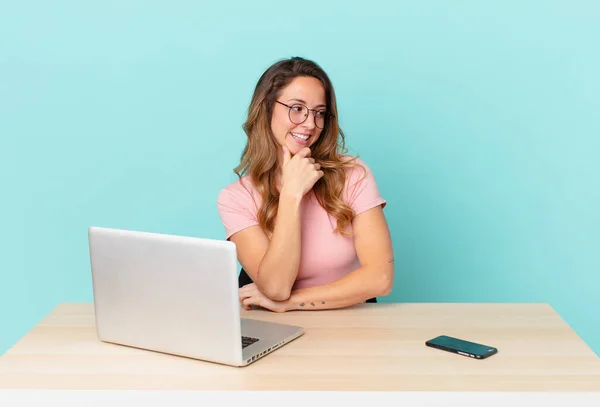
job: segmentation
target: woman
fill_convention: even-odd
[[[358,158],[345,155],[344,135],[339,127],[335,93],[328,75],[313,61],[297,57],[277,62],[267,69],[258,81],[243,128],[248,138],[239,166],[234,170],[240,179],[221,190],[217,205],[228,239],[236,244],[238,260],[254,283],[239,288],[240,303],[247,309],[257,306],[274,311],[337,309],[364,302],[369,298],[388,295],[391,291],[394,279],[394,259],[391,238],[383,212],[386,202],[380,195],[374,178],[368,166]]]

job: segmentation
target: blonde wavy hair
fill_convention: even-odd
[[[316,198],[322,207],[337,220],[336,232],[345,235],[350,234],[346,229],[352,221],[355,213],[343,200],[344,187],[348,169],[357,165],[355,157],[346,158],[345,136],[338,124],[336,98],[332,84],[328,76],[320,66],[314,62],[300,57],[294,57],[276,62],[263,73],[256,86],[248,111],[247,119],[243,125],[243,129],[247,136],[247,143],[241,155],[240,163],[234,170],[240,179],[245,175],[249,175],[251,181],[262,197],[262,203],[257,215],[260,226],[268,235],[273,232],[275,219],[278,210],[279,192],[276,186],[277,162],[278,153],[281,148],[277,142],[271,128],[271,121],[275,100],[279,97],[281,92],[294,78],[303,76],[317,78],[325,87],[327,116],[324,127],[318,140],[311,148],[311,155],[320,166],[325,175],[315,183],[313,188]]]

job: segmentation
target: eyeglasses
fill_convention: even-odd
[[[301,124],[305,122],[308,118],[309,112],[313,111],[315,124],[318,128],[323,129],[325,124],[325,120],[328,115],[334,116],[323,109],[318,110],[316,109],[311,109],[301,104],[288,105],[276,100],[276,102],[284,106],[289,108],[289,118],[292,123],[297,124]]]

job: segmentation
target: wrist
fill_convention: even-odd
[[[303,194],[295,192],[290,191],[283,188],[280,194],[280,204],[283,203],[287,203],[295,206],[299,206],[303,198]]]
[[[284,312],[292,311],[296,310],[296,308],[292,299],[292,297],[291,297],[286,300],[282,302],[283,313]]]
[[[289,298],[286,300],[284,306],[285,312],[298,310],[300,309],[298,301],[297,295],[292,291]]]

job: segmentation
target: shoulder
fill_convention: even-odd
[[[369,178],[374,178],[371,168],[367,164],[367,163],[357,156],[345,155],[341,157],[342,162],[348,164],[346,171],[346,187],[355,185],[358,183],[360,183]]]
[[[250,181],[250,177],[243,177],[221,189],[218,195],[217,202],[217,209],[225,230],[225,238],[228,239],[237,232],[254,225],[258,224],[257,216],[259,200],[259,194]]]
[[[381,195],[374,175],[370,167],[360,157],[343,156],[342,160],[349,164],[346,174],[344,194],[345,202],[351,206],[357,214],[378,205],[386,206],[386,201]]]
[[[255,205],[255,201],[259,198],[259,193],[250,180],[249,176],[245,176],[237,180],[222,188],[219,193],[217,199],[217,205],[220,207],[241,206],[248,207],[250,204]]]

